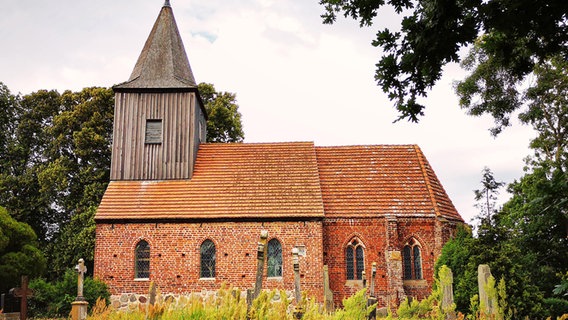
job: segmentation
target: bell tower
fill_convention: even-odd
[[[206,134],[206,113],[176,24],[171,6],[167,0],[164,4],[137,61],[129,80],[114,87],[115,97],[115,109],[110,180],[156,180],[191,179],[198,148],[201,142],[205,142]]]

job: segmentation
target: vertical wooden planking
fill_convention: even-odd
[[[111,166],[111,180],[139,180],[188,179],[192,173],[192,164],[195,159],[196,146],[194,144],[199,137],[198,126],[192,124],[199,120],[195,110],[195,94],[190,92],[170,93],[130,93],[120,92],[115,95],[116,101]],[[162,119],[162,144],[145,144],[146,119]]]
[[[198,127],[196,120],[195,111],[195,95],[191,95],[188,99],[189,104],[188,107],[188,114],[190,123],[193,123],[194,125],[188,128],[188,133],[190,141],[193,142],[189,147],[189,157],[188,162],[189,176],[193,176],[193,163],[195,163],[195,146],[192,144],[195,143],[196,139],[194,132],[195,132],[195,127]]]

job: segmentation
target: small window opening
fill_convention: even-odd
[[[162,134],[163,128],[161,119],[148,119],[146,120],[145,143],[148,144],[161,144],[162,142]]]

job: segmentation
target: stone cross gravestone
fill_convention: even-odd
[[[79,259],[78,264],[76,267],[76,271],[78,272],[78,288],[76,301],[84,301],[85,299],[83,296],[84,279],[84,275],[87,271],[87,269],[84,263],[84,259]]]
[[[87,316],[88,303],[83,296],[84,276],[87,270],[83,259],[79,259],[78,264],[75,268],[78,273],[78,277],[77,296],[75,300],[72,304],[71,316],[72,320],[85,320]]]
[[[28,297],[33,297],[33,290],[28,287],[28,276],[21,276],[21,286],[18,288],[14,288],[10,289],[9,293],[15,297],[20,298],[20,319],[23,320],[27,319],[27,301]]]

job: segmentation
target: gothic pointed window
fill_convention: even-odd
[[[362,280],[362,273],[364,269],[364,248],[362,244],[359,240],[353,239],[347,246],[345,250],[346,268],[346,272],[347,280]]]
[[[404,280],[417,280],[422,279],[422,268],[421,249],[419,243],[413,238],[407,242],[403,248],[403,276]]]
[[[282,277],[282,247],[280,242],[276,239],[272,239],[268,242],[267,257],[267,277]]]
[[[135,278],[140,279],[148,279],[150,272],[150,248],[149,244],[144,240],[140,240],[136,246],[135,251]]]
[[[216,251],[215,244],[209,239],[204,241],[201,245],[200,250],[200,263],[201,261],[200,276],[202,278],[215,278],[215,257]]]

